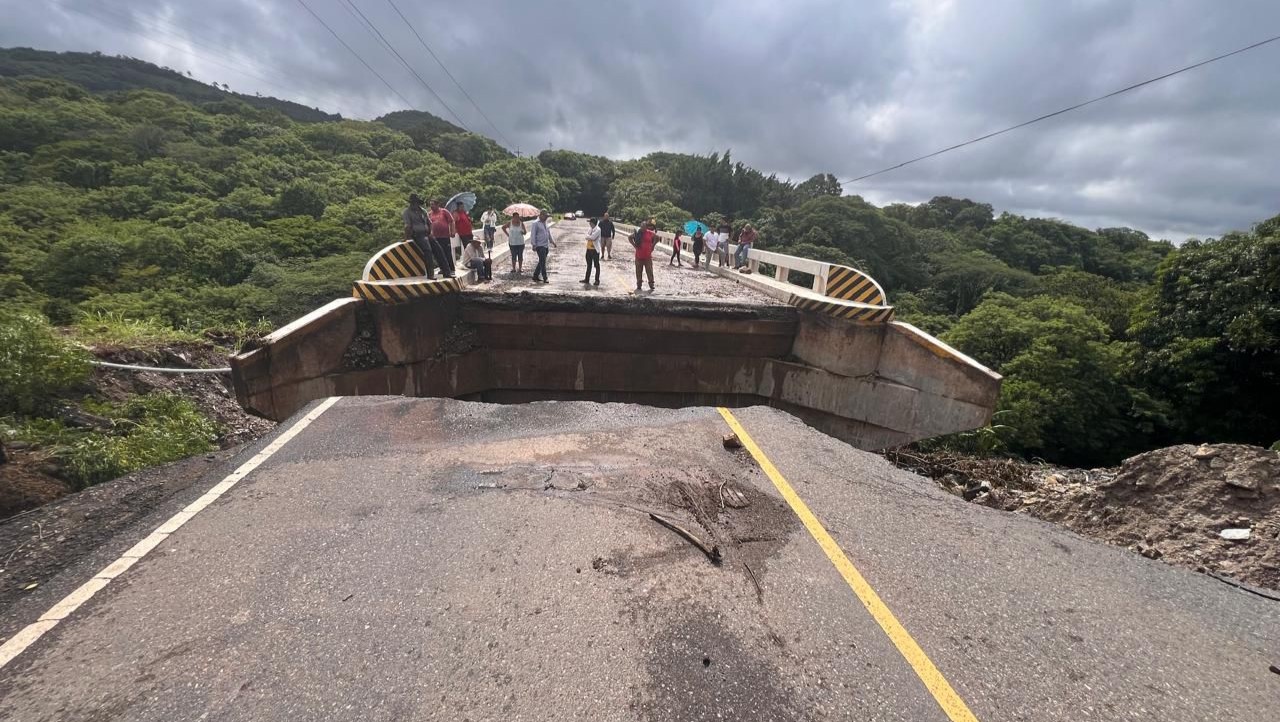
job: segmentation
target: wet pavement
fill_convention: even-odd
[[[724,448],[725,421],[712,407],[668,410],[625,404],[550,402],[505,406],[448,400],[366,397],[341,399],[244,479],[0,671],[0,705],[5,720],[714,720],[947,720],[938,703],[750,454]],[[1274,716],[1280,677],[1267,670],[1280,646],[1280,605],[1210,579],[1081,538],[1037,520],[966,504],[923,479],[832,439],[771,408],[735,409],[741,423],[979,720],[1151,720],[1268,719]],[[719,564],[651,512],[719,551]],[[143,524],[114,543],[116,555],[154,527]],[[272,439],[265,439],[225,466],[228,472]]]
[[[641,293],[636,293],[634,250],[623,233],[613,240],[613,258],[601,261],[600,286],[594,286],[595,274],[591,276],[591,284],[581,283],[586,275],[585,238],[589,226],[585,220],[561,221],[552,226],[552,235],[559,247],[550,250],[548,266],[549,284],[534,283],[531,277],[538,260],[531,247],[526,247],[522,275],[513,274],[509,257],[494,260],[494,282],[471,287],[471,291],[511,293],[564,294],[598,296],[637,295],[662,299],[700,300],[751,305],[784,305],[779,301],[748,287],[728,281],[703,269],[694,269],[686,259],[683,266],[669,266],[670,253],[655,252],[654,261],[655,290],[650,293],[646,275]],[[496,249],[502,244],[503,236],[499,230]]]

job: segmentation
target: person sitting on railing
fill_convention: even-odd
[[[735,256],[734,268],[736,270],[748,265],[748,256],[749,252],[754,245],[758,235],[756,231],[750,223],[746,223],[739,236],[738,247]]]
[[[478,282],[487,282],[492,280],[492,260],[485,257],[485,251],[481,239],[471,236],[462,253],[462,267],[475,271]]]

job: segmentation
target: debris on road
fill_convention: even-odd
[[[1003,458],[980,458],[948,451],[930,452],[909,448],[885,451],[885,457],[900,467],[931,477],[945,489],[975,503],[1006,511],[1025,513],[1063,525],[1083,535],[1128,548],[1144,556],[1204,572],[1223,575],[1264,588],[1280,590],[1280,453],[1259,447],[1233,444],[1186,444],[1154,450],[1124,460],[1119,467],[1087,470],[1061,468]]]
[[[742,444],[736,433],[731,433],[723,436],[722,441],[723,447],[728,450],[734,450],[742,448]]]
[[[709,545],[695,534],[672,520],[650,511],[649,517],[659,523],[683,537],[706,555],[715,565],[719,565],[722,561],[721,551],[717,545]]]

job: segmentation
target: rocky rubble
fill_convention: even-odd
[[[943,487],[976,503],[1016,513],[1024,513],[1063,525],[1083,535],[1128,548],[1147,557],[1232,578],[1261,587],[1280,590],[1280,453],[1257,447],[1233,444],[1172,446],[1131,457],[1115,468],[1087,470],[1057,468],[1002,459],[979,459],[914,452],[886,452],[895,463],[935,478]]]

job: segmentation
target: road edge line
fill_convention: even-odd
[[[867,610],[915,672],[932,696],[952,722],[979,722],[963,700],[849,559],[795,490],[764,453],[729,409],[718,406],[719,413],[762,469]]]
[[[199,498],[201,505],[193,509],[195,503],[187,506],[170,517],[146,537],[128,549],[124,553],[50,608],[36,621],[23,628],[0,646],[0,671],[50,630],[73,613],[98,592],[157,547],[179,528],[259,466],[337,402],[342,397],[329,397],[290,427],[260,451]]]

